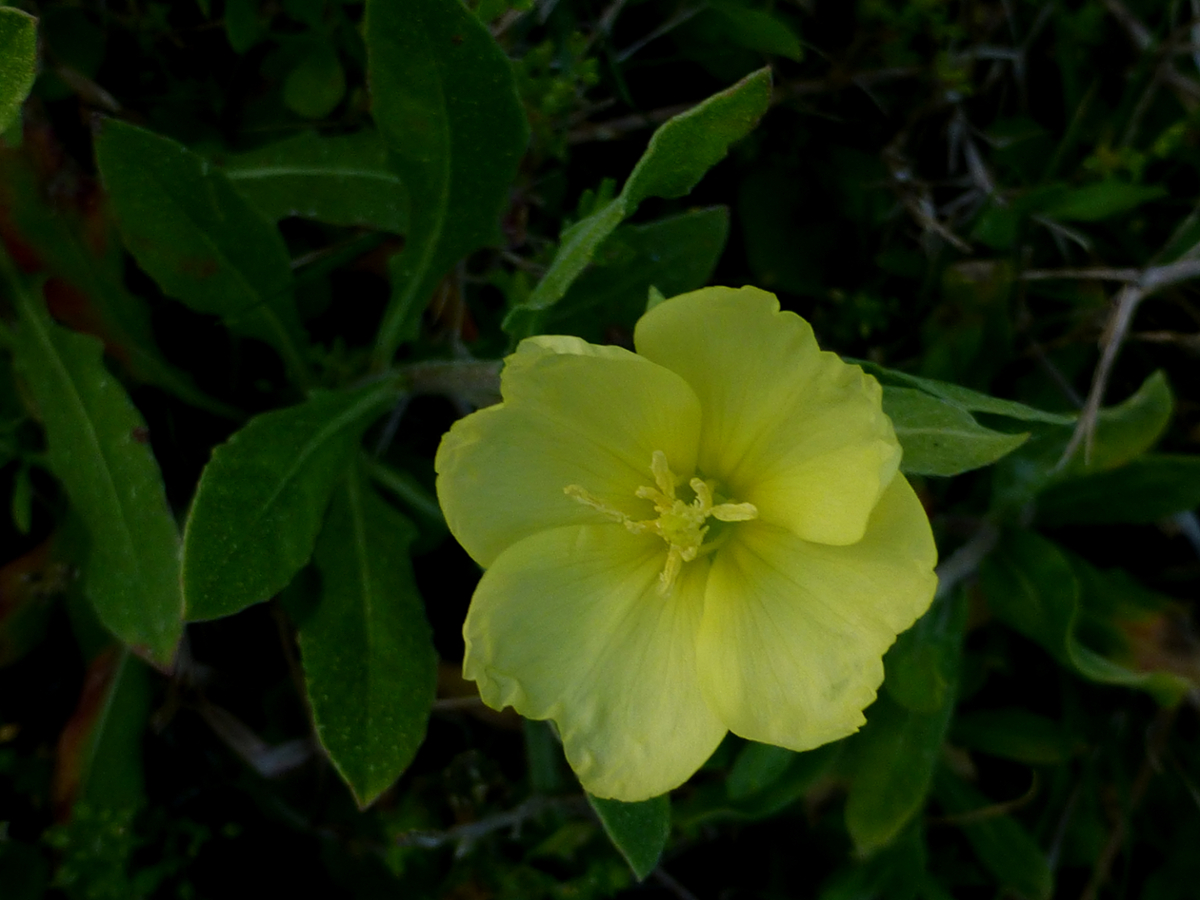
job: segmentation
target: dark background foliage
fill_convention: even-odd
[[[888,683],[861,736],[799,756],[730,739],[673,799],[672,830],[659,868],[640,885],[593,816],[547,728],[483,709],[457,674],[463,619],[479,570],[445,532],[432,497],[432,459],[442,432],[472,403],[465,387],[413,397],[367,430],[364,447],[402,480],[399,507],[415,524],[412,569],[441,663],[427,734],[400,780],[363,811],[315,741],[297,640],[321,593],[320,558],[277,597],[225,618],[189,623],[173,670],[156,672],[114,646],[78,588],[87,539],[53,470],[23,377],[0,374],[0,492],[7,500],[0,574],[0,897],[81,898],[279,896],[501,898],[788,898],[1193,897],[1200,870],[1200,747],[1195,700],[1200,668],[1194,605],[1199,590],[1200,304],[1189,269],[1200,241],[1200,4],[1183,0],[479,0],[470,7],[511,60],[531,137],[504,205],[501,242],[463,258],[438,285],[398,362],[499,358],[512,344],[501,320],[525,301],[552,260],[562,228],[587,215],[629,175],[657,125],[769,63],[775,80],[770,112],[685,198],[646,200],[538,328],[627,346],[651,284],[668,294],[708,284],[763,286],[812,322],[823,346],[865,362],[1075,416],[1093,394],[1119,407],[1096,425],[1092,463],[1056,468],[1071,430],[976,406],[969,427],[1033,436],[994,466],[952,477],[914,475],[938,536],[950,589],[915,636],[888,654]],[[132,244],[123,252],[97,168],[96,139],[116,119],[171,139],[231,174],[285,138],[354,135],[373,123],[363,5],[349,0],[67,0],[13,4],[39,17],[40,76],[0,150],[0,238],[62,326],[98,336],[141,416],[173,510],[185,517],[210,454],[253,415],[299,403],[309,387],[343,388],[365,373],[407,227],[387,201],[346,215],[305,215],[302,195],[273,200],[292,270],[313,383],[301,386],[272,347],[171,299]],[[113,325],[94,291],[107,278],[147,304],[147,345],[190,385],[184,389],[136,353],[141,337]],[[1111,373],[1096,377],[1104,349],[1115,351]],[[86,286],[72,265],[107,274]],[[70,262],[63,234],[91,262]]]

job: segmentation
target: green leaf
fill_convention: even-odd
[[[751,741],[746,744],[738,755],[727,779],[726,788],[730,799],[735,801],[749,797],[775,784],[786,773],[797,754],[786,748]]]
[[[948,476],[989,465],[1023,444],[1029,437],[1028,433],[1008,434],[983,427],[976,422],[972,415],[959,407],[916,389],[887,386],[883,393],[883,408],[893,423],[897,437],[903,449],[901,468],[905,473]]]
[[[412,214],[405,249],[391,261],[392,297],[381,324],[375,349],[375,364],[386,365],[399,345],[418,334],[421,314],[441,277],[463,256],[499,238],[498,224],[530,134],[508,58],[486,29],[458,0],[367,0],[364,26],[373,117],[387,146],[393,151],[393,166],[409,188]]]
[[[600,247],[591,267],[581,275],[558,304],[547,311],[544,330],[554,333],[573,334],[596,343],[604,343],[615,327],[630,334],[646,307],[645,298],[652,287],[669,297],[700,288],[707,283],[725,246],[729,228],[729,212],[724,206],[686,212],[643,225],[621,226]]]
[[[803,58],[803,48],[796,35],[785,21],[769,12],[749,8],[738,3],[727,2],[710,2],[709,7],[722,21],[723,31],[727,38],[740,46],[765,54],[782,56],[798,62]]]
[[[283,84],[283,99],[286,106],[301,117],[312,119],[323,119],[336,109],[345,93],[346,87],[345,73],[334,47],[323,41],[313,45],[310,50],[289,73]]]
[[[1032,765],[1055,765],[1065,762],[1080,749],[1080,743],[1072,738],[1061,723],[1017,707],[983,710],[958,716],[952,730],[952,740],[959,746],[991,755]]]
[[[547,271],[526,302],[510,311],[503,327],[515,337],[526,336],[534,320],[530,313],[550,308],[560,300],[616,227],[648,197],[676,198],[688,194],[710,168],[725,157],[730,145],[750,132],[769,107],[771,91],[771,70],[762,69],[659,126],[619,195],[567,229],[561,236],[559,250]]]
[[[41,288],[51,313],[64,324],[102,339],[108,356],[122,364],[135,379],[163,388],[186,402],[227,418],[241,418],[239,411],[217,401],[197,389],[189,376],[167,363],[155,344],[147,302],[124,288],[124,255],[115,231],[106,218],[82,216],[45,203],[43,186],[38,184],[30,164],[16,152],[0,152],[0,180],[5,188],[2,202],[16,235],[37,257],[32,262],[51,276]]]
[[[1053,486],[1081,477],[1119,468],[1139,457],[1155,444],[1169,423],[1175,402],[1162,372],[1154,372],[1142,385],[1136,393],[1118,405],[1101,410],[1097,418],[1089,457],[1082,446],[1064,466],[1061,461],[1071,434],[1064,431],[1043,431],[998,466],[994,483],[994,503],[998,507],[1022,508]]]
[[[1009,815],[987,808],[992,805],[988,799],[942,766],[935,780],[935,794],[948,814],[962,817],[960,825],[980,861],[1001,883],[1029,900],[1049,900],[1053,893],[1054,881],[1046,856],[1022,825]]]
[[[259,17],[259,0],[226,0],[225,5],[224,25],[230,45],[236,53],[243,54],[257,43],[263,37],[264,29]]]
[[[363,130],[346,136],[322,137],[312,131],[226,160],[225,173],[236,188],[265,218],[275,221],[292,215],[344,226],[366,226],[401,235],[408,230],[409,198],[403,182],[388,165],[386,148],[375,130]]]
[[[1144,689],[1164,703],[1175,702],[1187,688],[1179,678],[1166,672],[1137,671],[1104,655],[1081,641],[1077,633],[1081,617],[1081,584],[1071,560],[1052,542],[1030,530],[1008,532],[980,567],[980,583],[989,607],[998,619],[1042,646],[1065,668],[1091,681]]]
[[[1065,474],[1070,475],[1108,470],[1123,466],[1153,447],[1166,429],[1174,409],[1174,398],[1163,371],[1153,372],[1134,394],[1121,403],[1100,411],[1090,454],[1086,459],[1082,448],[1064,469]]]
[[[924,806],[955,703],[959,651],[966,619],[966,603],[957,595],[932,607],[914,628],[923,640],[905,645],[900,654],[889,654],[890,672],[901,664],[921,661],[935,668],[946,684],[937,707],[929,712],[916,712],[893,701],[889,692],[884,694],[869,708],[867,724],[853,740],[853,773],[845,810],[846,827],[860,856],[870,855],[891,843]],[[934,651],[927,658],[913,652],[923,644]]]
[[[176,141],[110,118],[104,122],[95,140],[97,163],[126,247],[165,292],[198,312],[219,315],[232,330],[264,341],[278,350],[294,377],[303,384],[305,368],[301,348],[307,343],[295,311],[289,254],[278,231],[239,195],[223,172]]]
[[[944,709],[948,695],[954,692],[958,665],[957,623],[949,613],[962,611],[953,603],[940,600],[912,626],[901,634],[884,656],[885,678],[883,686],[887,694],[901,706],[913,712],[934,714]]]
[[[1165,196],[1167,192],[1164,187],[1151,185],[1137,185],[1115,181],[1108,181],[1069,190],[1059,195],[1041,209],[1047,217],[1069,221],[1099,221],[1127,212],[1148,201]]]
[[[797,753],[765,745],[748,745],[734,763],[734,770],[741,769],[736,778],[720,782],[697,783],[688,794],[677,801],[673,809],[673,820],[685,830],[707,823],[726,820],[756,821],[771,817],[800,800],[829,773],[841,753],[845,742],[834,742],[809,751]],[[786,757],[787,767],[779,772],[778,763]],[[762,748],[750,751],[749,746]]]
[[[362,809],[369,805],[398,778],[412,760],[423,739],[435,688],[437,659],[409,560],[409,546],[416,532],[410,522],[368,488],[355,472],[337,492],[316,546],[315,561],[322,578],[322,595],[315,612],[299,625],[299,636],[308,693],[318,737]]]
[[[89,662],[79,703],[67,724],[59,743],[56,770],[57,802],[68,807],[80,802],[99,808],[124,809],[140,806],[144,801],[144,783],[141,758],[141,745],[150,711],[151,691],[148,668],[120,646],[110,645]]]
[[[1157,454],[1147,454],[1132,460],[1121,467],[1076,478],[1051,487],[1039,497],[1038,520],[1052,527],[1067,524],[1151,523],[1200,506],[1200,456]]]
[[[286,586],[310,557],[330,496],[349,466],[362,435],[371,420],[395,401],[395,387],[384,381],[351,391],[319,393],[300,405],[259,415],[214,451],[200,479],[184,532],[183,587],[188,619],[201,620],[227,616],[269,598]]]
[[[4,132],[16,120],[22,104],[33,85],[36,76],[37,48],[36,18],[24,12],[10,7],[0,7],[0,132]]]
[[[1046,412],[1012,401],[997,398],[954,384],[916,376],[863,360],[847,359],[878,379],[882,385],[915,388],[956,408],[966,412],[990,414],[1023,421],[1060,425],[1070,425],[1075,422],[1076,416]]]
[[[588,799],[611,841],[626,860],[637,878],[642,881],[656,868],[670,832],[671,809],[669,795],[664,795],[641,802],[631,803],[594,797],[589,794]]]
[[[16,297],[19,331],[14,350],[15,360],[37,404],[46,434],[48,461],[90,534],[92,545],[86,567],[86,591],[104,625],[129,646],[161,666],[169,665],[182,630],[182,601],[179,586],[179,539],[175,520],[168,505],[159,468],[145,437],[146,425],[122,387],[102,364],[102,344],[94,338],[68,331],[53,323],[40,303],[20,284],[6,257],[1,264]]]

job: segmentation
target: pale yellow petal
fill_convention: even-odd
[[[883,677],[882,656],[889,645],[929,607],[936,585],[936,551],[926,514],[904,476],[896,476],[871,516],[863,541],[846,547],[804,542],[785,529],[757,522],[742,523],[716,554],[708,579],[697,653],[703,692],[728,728],[746,738],[801,751],[852,734],[864,721],[862,710],[872,702]]]
[[[694,645],[700,620],[707,560],[687,564],[670,597],[659,596],[658,585],[667,550],[659,537],[629,534],[621,525],[568,526],[536,534],[506,549],[483,575],[464,625],[466,649],[463,675],[478,682],[482,699],[495,709],[511,706],[527,718],[555,720],[568,760],[586,790],[599,797],[635,801],[657,796],[683,783],[708,757],[726,732],[699,692]]]
[[[634,497],[637,488],[649,482],[653,451],[664,451],[674,472],[688,475],[694,468],[700,417],[697,397],[677,374],[618,347],[596,347],[568,337],[527,340],[508,361],[502,376],[503,403],[464,417],[444,436],[436,458],[438,497],[452,533],[476,561],[487,567],[503,549],[537,531],[562,525],[605,522],[605,516],[563,493],[568,486],[577,485],[599,501],[638,519],[652,514],[652,504]]]
[[[890,422],[881,410],[879,383],[832,353],[820,351],[809,324],[793,313],[780,311],[775,296],[754,288],[708,288],[665,301],[642,317],[635,332],[638,352],[681,375],[699,396],[704,418],[697,466],[703,477],[718,479],[722,493],[735,500],[756,505],[762,521],[786,527],[805,540],[841,545],[854,543],[862,537],[870,512],[897,470],[901,452]]]

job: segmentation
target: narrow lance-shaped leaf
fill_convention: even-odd
[[[78,705],[61,733],[56,752],[53,788],[54,803],[63,814],[78,801],[112,809],[139,807],[145,799],[141,763],[141,743],[150,709],[150,686],[147,667],[120,646],[110,645],[91,660],[87,668]]]
[[[586,795],[611,841],[626,860],[639,880],[645,879],[656,867],[669,835],[671,814],[669,796],[665,795],[635,803],[629,803]]]
[[[375,350],[375,364],[385,366],[401,343],[416,336],[422,310],[439,281],[460,258],[498,238],[498,224],[528,138],[528,126],[517,94],[511,64],[482,23],[457,0],[367,0],[364,26],[373,116],[411,197],[411,220],[405,249],[392,260],[393,293],[379,330]]]
[[[36,18],[22,11],[9,7],[0,7],[0,132],[5,131],[16,120],[21,106],[33,85],[36,74]]]
[[[53,323],[38,300],[22,285],[5,256],[0,261],[17,303],[19,330],[14,349],[16,362],[37,404],[46,434],[49,464],[87,528],[92,543],[86,566],[86,591],[104,625],[129,646],[162,666],[169,663],[182,630],[178,530],[167,502],[159,468],[146,439],[146,426],[124,390],[102,364],[102,344],[94,338],[71,332]]]
[[[198,312],[219,315],[234,332],[262,340],[277,349],[296,381],[305,382],[305,364],[302,352],[306,340],[295,310],[289,254],[279,232],[236,191],[223,172],[176,141],[116,120],[105,120],[95,140],[97,162],[118,225],[128,249],[165,292]]]
[[[77,211],[45,203],[45,185],[39,183],[25,154],[16,150],[0,150],[0,207],[4,207],[15,239],[26,245],[25,271],[43,271],[50,275],[41,288],[51,314],[64,325],[102,339],[108,356],[122,364],[135,379],[161,387],[191,404],[227,418],[239,418],[240,412],[200,392],[189,376],[166,362],[155,344],[147,302],[124,287],[124,253],[105,204],[92,205]]]
[[[990,414],[1018,420],[1058,425],[1070,425],[1075,422],[1076,416],[1047,412],[1020,403],[990,396],[952,383],[916,376],[897,370],[886,368],[865,360],[847,359],[878,379],[883,386],[894,385],[918,390],[965,412]]]
[[[903,449],[902,470],[911,474],[950,476],[991,464],[1017,448],[1029,438],[1028,433],[1009,434],[986,428],[978,424],[972,415],[959,407],[918,390],[888,386],[883,390],[883,408],[893,423],[897,437]]]
[[[361,808],[370,804],[404,772],[422,742],[436,684],[436,656],[409,560],[409,545],[417,533],[411,523],[374,493],[355,472],[335,494],[328,518],[317,543],[315,558],[323,586],[318,608],[298,627],[307,687],[318,737]]]
[[[707,284],[725,246],[729,229],[729,210],[724,207],[711,207],[668,217],[642,225],[622,225],[601,246],[591,268],[584,272],[557,305],[546,313],[545,325],[548,332],[575,335],[596,343],[604,343],[614,326],[632,332],[637,320],[645,310],[647,293],[652,286],[668,297],[700,288]]]
[[[409,210],[408,190],[389,165],[387,149],[377,132],[366,130],[343,136],[323,137],[311,132],[225,160],[225,172],[237,190],[263,215],[274,221],[291,215],[345,226],[367,226],[402,235],[408,230]]]
[[[588,264],[606,237],[648,197],[676,198],[688,194],[710,168],[724,158],[730,145],[750,132],[769,106],[771,91],[771,70],[763,68],[659,127],[619,195],[565,231],[552,264],[525,303],[509,312],[504,328],[516,337],[526,336],[537,323],[533,314],[556,304]]]
[[[371,420],[395,400],[396,388],[387,381],[354,390],[316,394],[303,404],[259,415],[216,450],[202,474],[184,533],[183,584],[187,616],[191,620],[219,618],[266,600],[285,587],[309,559],[333,489],[349,468],[360,438]]]

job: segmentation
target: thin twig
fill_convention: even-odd
[[[651,877],[657,881],[667,890],[676,896],[680,900],[699,900],[694,894],[673,877],[660,867],[653,871]]]
[[[494,832],[509,829],[517,832],[525,822],[553,809],[559,809],[577,814],[585,814],[590,808],[582,796],[575,795],[566,797],[551,798],[542,796],[535,796],[511,810],[495,814],[441,831],[424,829],[411,830],[399,834],[395,839],[395,845],[401,847],[412,846],[431,849],[447,844],[457,844],[460,850],[469,846],[485,836]]]
[[[1135,312],[1145,293],[1139,285],[1127,284],[1118,295],[1117,304],[1107,329],[1100,361],[1095,372],[1089,393],[1075,429],[1056,467],[1059,471],[1068,463],[1082,443],[1084,447],[1085,462],[1090,460],[1096,424],[1111,372],[1120,348],[1127,334]]]
[[[1035,769],[1031,774],[1031,784],[1027,791],[1019,797],[1006,801],[995,803],[962,813],[927,818],[927,825],[950,825],[961,826],[985,821],[1006,815],[1025,806],[1035,798],[1040,788],[1038,774]]]
[[[1022,272],[1019,276],[1020,280],[1032,281],[1045,280],[1104,280],[1126,282],[1135,282],[1141,275],[1141,270],[1133,268],[1111,268],[1098,267],[1088,268],[1035,269]]]
[[[999,532],[992,523],[984,522],[974,536],[960,547],[937,567],[935,571],[938,578],[936,597],[945,596],[962,581],[974,574],[987,556],[995,547],[999,538]]]
[[[1089,393],[1073,434],[1057,466],[1059,470],[1071,459],[1082,444],[1085,452],[1085,461],[1090,459],[1096,424],[1113,366],[1120,349],[1128,334],[1135,312],[1143,299],[1153,293],[1186,280],[1200,276],[1200,260],[1189,259],[1144,270],[1137,279],[1127,282],[1118,295],[1115,308],[1105,332],[1100,362],[1094,375]]]
[[[616,62],[623,63],[646,46],[692,18],[707,8],[706,2],[683,10],[616,55]]]

